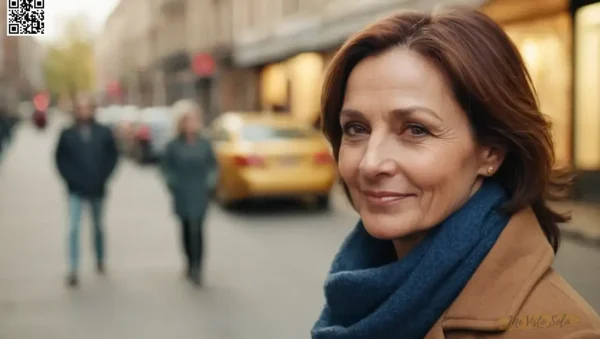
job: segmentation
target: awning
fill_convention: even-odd
[[[251,42],[237,42],[233,50],[233,60],[236,65],[242,67],[249,67],[256,66],[287,58],[302,52],[313,51],[321,51],[341,45],[348,37],[381,18],[394,13],[401,9],[432,10],[442,2],[448,4],[455,4],[477,8],[487,1],[485,0],[457,0],[451,1],[429,0],[387,0],[371,1],[368,7],[355,5],[355,9],[350,14],[348,8],[349,2],[345,1],[335,1],[333,6],[341,6],[336,8],[331,7],[318,14],[317,19],[310,17],[296,19],[296,26],[302,29],[289,29],[285,23],[273,29],[269,35]],[[332,14],[335,13],[348,13],[342,16]]]

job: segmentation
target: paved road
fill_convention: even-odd
[[[251,211],[230,213],[213,206],[207,228],[208,252],[206,288],[194,291],[182,278],[177,225],[170,213],[168,197],[153,167],[142,168],[127,162],[121,163],[112,186],[107,212],[108,276],[104,278],[94,275],[89,228],[82,235],[84,249],[82,285],[76,292],[64,289],[65,257],[65,205],[62,188],[56,179],[51,159],[57,126],[41,134],[24,125],[0,167],[0,339],[61,338],[69,339],[124,338],[157,338],[249,339],[306,338],[323,302],[321,286],[331,258],[356,217],[341,199],[335,199],[332,211],[318,213],[292,205],[279,205],[275,207],[255,206]],[[566,240],[555,265],[596,308],[600,310],[600,250]]]

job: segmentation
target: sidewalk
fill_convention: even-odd
[[[569,223],[561,225],[562,233],[567,236],[572,236],[584,238],[585,240],[595,242],[600,244],[600,204],[581,202],[549,202],[550,206],[555,207],[558,212],[571,212],[572,221]]]

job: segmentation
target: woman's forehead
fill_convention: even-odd
[[[415,88],[420,90],[445,87],[445,80],[442,72],[431,62],[426,58],[415,52],[403,47],[392,48],[378,55],[366,58],[357,64],[350,74],[347,85],[347,91],[362,90],[387,90]]]
[[[379,111],[408,110],[414,107],[424,107],[436,113],[445,110],[449,105],[454,106],[452,93],[442,72],[426,58],[405,48],[393,48],[377,56],[367,58],[358,64],[351,73],[347,83],[342,110],[348,109],[366,112]]]

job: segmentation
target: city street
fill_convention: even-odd
[[[212,205],[206,227],[207,255],[205,287],[199,290],[193,288],[184,280],[179,241],[179,228],[172,214],[169,196],[154,166],[141,167],[125,160],[121,161],[111,186],[106,219],[107,249],[107,277],[95,275],[88,215],[84,217],[85,226],[82,235],[82,281],[78,290],[69,290],[65,287],[66,259],[66,202],[64,188],[58,180],[52,157],[60,122],[55,119],[47,131],[39,132],[25,123],[20,126],[14,142],[0,164],[0,339],[64,338],[69,339],[191,338],[214,339],[306,339],[323,303],[322,284],[332,258],[344,237],[357,219],[340,194],[335,193],[330,212],[317,212],[293,204],[259,205],[236,212],[228,212]],[[600,248],[565,238],[554,267],[596,308],[600,311]]]

